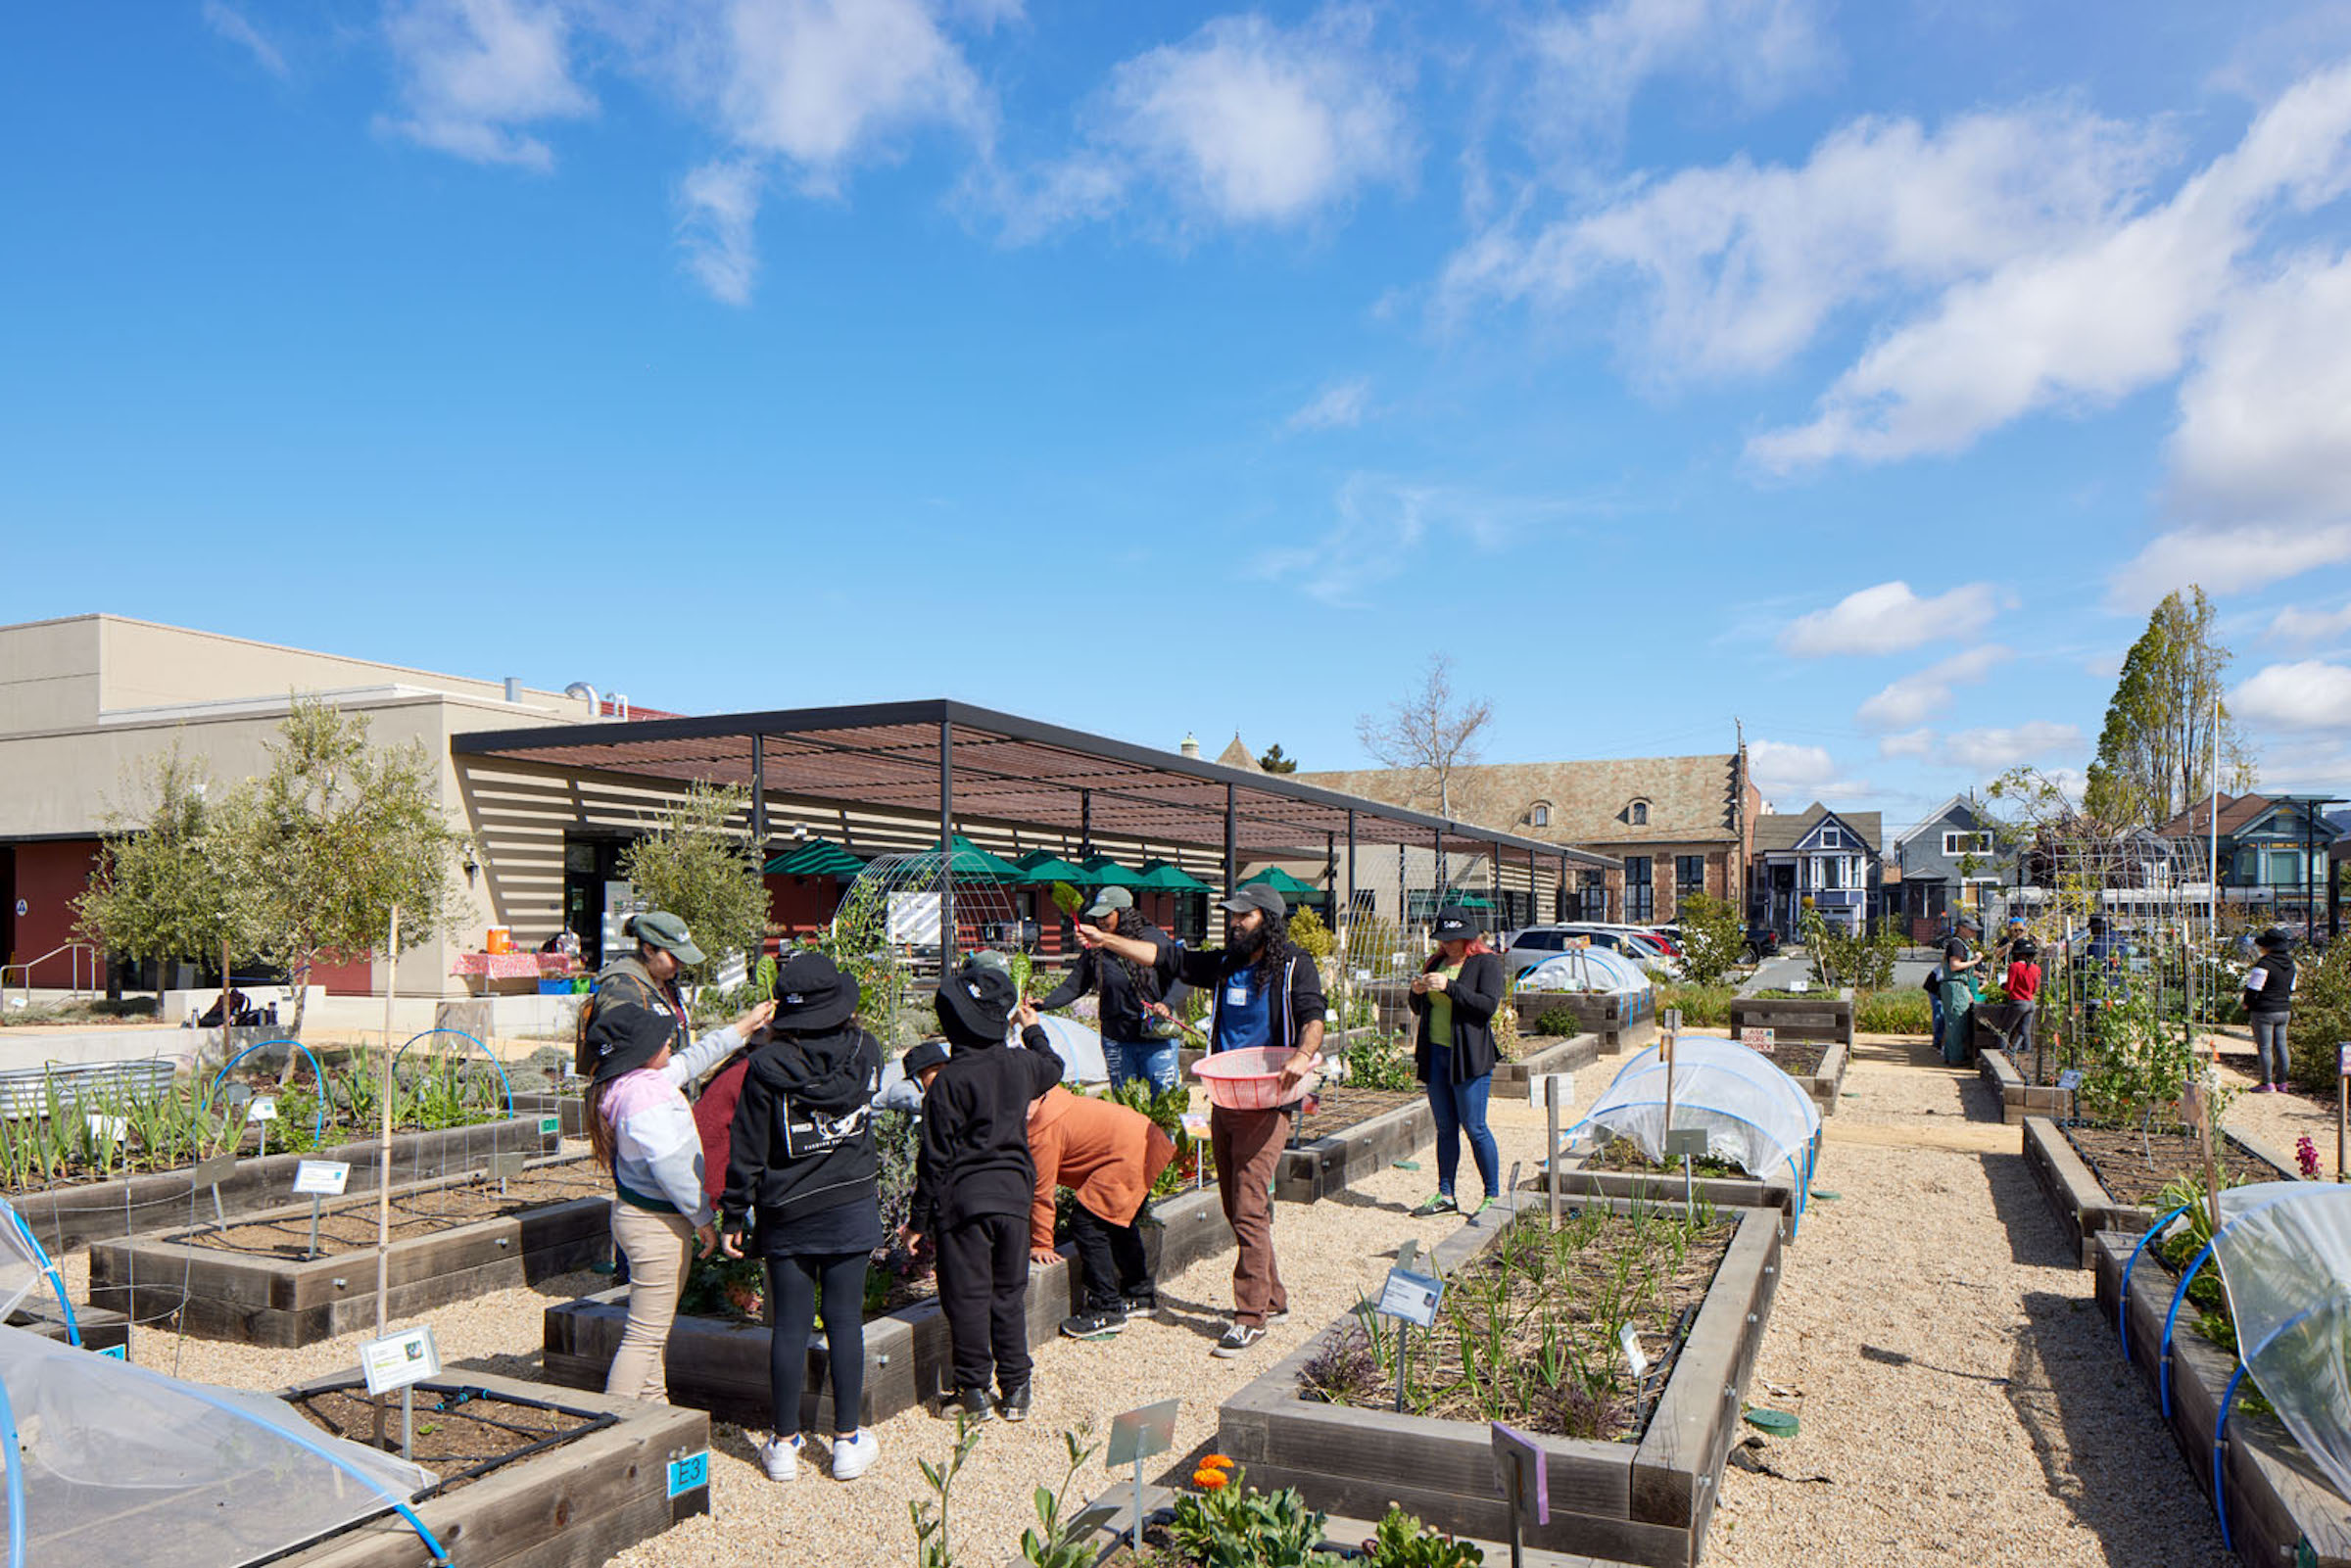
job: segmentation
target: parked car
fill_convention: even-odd
[[[1680,964],[1656,940],[1637,928],[1586,923],[1570,923],[1529,927],[1519,933],[1504,954],[1506,974],[1511,976],[1554,954],[1568,949],[1573,938],[1584,937],[1589,945],[1618,952],[1646,969],[1655,969],[1676,979],[1681,974]]]
[[[1745,955],[1749,963],[1759,963],[1764,959],[1777,954],[1781,944],[1779,932],[1764,923],[1751,922],[1746,927]]]

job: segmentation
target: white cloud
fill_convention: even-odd
[[[543,171],[552,167],[552,153],[545,143],[516,128],[539,120],[588,115],[596,103],[570,76],[566,18],[556,6],[525,0],[405,0],[388,8],[385,26],[402,80],[400,92],[407,114],[383,121],[389,128],[421,144],[476,162],[508,164]]]
[[[1158,47],[1116,67],[1093,112],[1101,146],[1167,189],[1186,212],[1226,223],[1288,223],[1306,217],[1376,181],[1400,182],[1410,171],[1413,148],[1390,70],[1370,51],[1368,12],[1333,8],[1295,28],[1282,28],[1255,14],[1216,19],[1181,43]]]
[[[1829,134],[1801,166],[1755,166],[1743,155],[1723,165],[1637,182],[1598,210],[1521,234],[1509,224],[1479,236],[1451,260],[1439,295],[1451,309],[1484,297],[1568,307],[1611,277],[1627,274],[1640,285],[1627,318],[1627,356],[1653,379],[1753,374],[1778,367],[1812,341],[1836,312],[1895,292],[1948,285],[2019,258],[2096,235],[2147,174],[2156,143],[2145,133],[2065,107],[1962,116],[1932,134],[1910,119],[1858,119]]]
[[[1285,422],[1285,428],[1296,431],[1352,427],[1361,424],[1368,409],[1370,385],[1367,379],[1357,378],[1328,384],[1311,401],[1292,413]]]
[[[2170,201],[2063,244],[2038,244],[1988,272],[1951,285],[1922,317],[1879,339],[1828,389],[1811,423],[1758,435],[1748,450],[1767,466],[1784,470],[1841,457],[1881,460],[1963,450],[1988,431],[2043,407],[2099,407],[2179,372],[2194,332],[2209,320],[2265,222],[2286,210],[2306,212],[2338,196],[2351,166],[2351,66],[2306,78],[2261,113],[2238,145],[2184,182]]]
[[[749,303],[758,266],[753,226],[759,205],[761,177],[756,166],[743,161],[725,161],[704,165],[689,173],[681,187],[679,236],[687,267],[715,299],[738,306]]]
[[[1889,684],[1861,704],[1856,717],[1866,727],[1888,730],[1915,726],[1943,711],[1951,702],[1953,686],[1982,682],[1991,670],[2012,656],[2009,649],[1998,644],[1985,644],[1951,656],[1922,670]]]
[[[1982,775],[1992,774],[2059,752],[2080,752],[2085,736],[2076,725],[2036,720],[2012,727],[1973,728],[1945,736],[1937,750],[1939,761]]]
[[[2351,259],[2302,256],[2267,281],[2231,294],[2180,393],[2181,421],[2170,443],[2174,508],[2187,517],[2209,521],[2247,517],[2278,522],[2307,522],[2351,517]]]
[[[281,79],[289,76],[289,67],[282,54],[241,12],[219,0],[204,0],[200,13],[202,20],[216,34],[243,48],[268,73]]]
[[[1538,94],[1545,118],[1559,117],[1578,123],[1609,126],[1621,121],[1634,96],[1649,79],[1664,75],[1686,76],[1726,88],[1747,108],[1762,109],[1821,80],[1834,69],[1835,51],[1812,0],[1612,0],[1574,16],[1556,16],[1537,24],[1531,31],[1540,64]]]
[[[2157,536],[2136,556],[2117,569],[2110,582],[2109,602],[2118,611],[2143,610],[2169,593],[2196,583],[2210,594],[2229,594],[2262,587],[2314,568],[2351,560],[2351,521],[2313,526],[2256,524],[2177,530]]]
[[[1262,551],[1246,568],[1253,578],[1291,582],[1304,594],[1325,603],[1350,606],[1363,603],[1368,589],[1415,569],[1422,547],[1441,538],[1484,552],[1526,543],[1533,532],[1588,508],[1571,501],[1493,496],[1446,485],[1409,481],[1376,472],[1350,473],[1333,496],[1334,524],[1311,543]]]
[[[2339,638],[2351,632],[2351,603],[2331,610],[2314,610],[2288,606],[2279,610],[2264,634],[2267,640],[2291,643],[2308,644]]]
[[[2231,692],[2229,706],[2239,720],[2290,730],[2351,729],[2351,668],[2317,660],[2266,666]]]
[[[1759,791],[1783,810],[1794,811],[1815,799],[1849,799],[1872,794],[1872,785],[1865,780],[1847,777],[1825,748],[1759,738],[1749,743],[1750,765]]]
[[[1932,730],[1922,728],[1886,736],[1878,743],[1881,756],[1892,758],[1931,759],[1935,753],[1938,736]]]
[[[1801,657],[1896,652],[1938,640],[1951,641],[1968,637],[1988,623],[1996,609],[1994,590],[1987,583],[1963,585],[1939,595],[1921,597],[1903,581],[1894,581],[1857,591],[1828,608],[1801,615],[1784,629],[1778,641],[1783,651]]]

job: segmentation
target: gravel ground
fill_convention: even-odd
[[[1709,1561],[1735,1568],[1822,1563],[2216,1564],[2226,1561],[2210,1512],[2136,1384],[2126,1378],[2092,1300],[1993,1105],[1973,1074],[1945,1070],[1923,1043],[1867,1037],[1857,1045],[1816,1182],[1839,1198],[1814,1204],[1789,1259],[1751,1398],[1802,1415],[1799,1437],[1759,1443],[1726,1473],[1708,1547]],[[1036,1411],[1025,1426],[992,1425],[956,1488],[956,1535],[970,1563],[1015,1561],[1032,1488],[1062,1475],[1062,1431],[1157,1399],[1181,1399],[1175,1461],[1150,1479],[1179,1478],[1213,1442],[1217,1402],[1344,1310],[1381,1276],[1401,1238],[1436,1239],[1445,1228],[1405,1212],[1433,1187],[1433,1154],[1421,1151],[1421,1169],[1379,1171],[1361,1190],[1309,1208],[1279,1207],[1275,1230],[1294,1311],[1249,1358],[1220,1362],[1207,1354],[1228,1297],[1229,1260],[1208,1260],[1162,1285],[1173,1311],[1104,1344],[1054,1343],[1038,1352]],[[613,1559],[622,1568],[710,1568],[782,1562],[896,1565],[913,1560],[907,1499],[923,1495],[916,1460],[945,1453],[953,1428],[920,1411],[882,1424],[883,1459],[860,1481],[835,1484],[821,1459],[786,1488],[759,1475],[751,1438],[732,1426],[714,1430],[713,1517],[691,1521]],[[433,1312],[446,1362],[534,1377],[545,1305],[602,1286],[597,1275],[574,1275]],[[355,1364],[357,1336],[290,1352],[256,1351],[139,1330],[132,1353],[143,1363],[232,1385],[268,1389]],[[2244,1096],[2230,1118],[2287,1148],[2306,1124],[2331,1161],[2330,1116],[2301,1099]],[[1542,1114],[1518,1102],[1493,1111],[1505,1169],[1540,1155]],[[1088,1499],[1112,1484],[1097,1458],[1072,1493]],[[1606,1064],[1576,1081],[1581,1105],[1606,1081]],[[78,1297],[87,1265],[66,1268]]]

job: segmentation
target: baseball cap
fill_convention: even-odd
[[[1098,891],[1093,900],[1084,910],[1081,919],[1096,920],[1110,913],[1130,910],[1134,907],[1133,897],[1127,888],[1120,886],[1105,886]]]
[[[1431,934],[1433,940],[1474,940],[1480,933],[1479,924],[1462,906],[1449,906],[1436,914]]]
[[[706,955],[694,941],[686,922],[677,915],[663,911],[647,911],[632,917],[627,925],[627,931],[641,942],[670,952],[682,965],[691,966],[702,964]]]
[[[1257,909],[1271,918],[1286,918],[1286,902],[1276,890],[1263,882],[1239,886],[1230,896],[1220,901],[1220,907],[1228,913],[1238,914]]]

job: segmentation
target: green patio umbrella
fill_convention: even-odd
[[[1271,867],[1242,879],[1240,885],[1267,885],[1282,895],[1285,901],[1301,898],[1314,898],[1321,896],[1322,889],[1304,881],[1279,867]]]
[[[792,850],[767,862],[763,869],[765,875],[852,878],[864,869],[865,862],[844,849],[820,836],[796,846]]]
[[[1143,880],[1138,875],[1106,856],[1098,856],[1083,863],[1078,880],[1080,884],[1090,886],[1119,886],[1132,889],[1143,885]]]
[[[1074,884],[1084,882],[1088,874],[1080,867],[1046,850],[1035,850],[1023,855],[1014,862],[1023,882],[1033,884],[1065,883]]]
[[[1025,879],[1020,868],[979,847],[963,835],[954,834],[948,865],[949,878],[970,880],[1019,882]],[[913,857],[901,866],[901,879],[911,883],[913,879],[936,870],[926,863],[938,858],[939,851],[936,846]]]
[[[1191,891],[1204,892],[1214,891],[1209,885],[1173,863],[1165,860],[1153,860],[1145,864],[1136,885],[1141,890],[1183,892]]]

